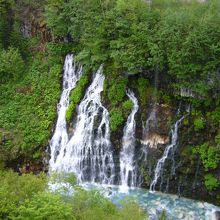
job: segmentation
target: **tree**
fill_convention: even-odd
[[[0,51],[0,61],[1,59],[0,66],[0,76],[1,82],[7,81],[7,80],[11,79],[18,80],[24,73],[24,62],[18,50],[18,49],[10,47],[8,50],[4,50]]]
[[[30,220],[28,219],[37,220],[46,220],[44,219],[51,220],[74,220],[76,219],[73,214],[71,205],[64,202],[61,197],[62,196],[50,193],[42,192],[41,193],[35,194],[33,198],[30,200],[26,200],[18,209],[16,214],[12,218],[12,219],[21,220]]]

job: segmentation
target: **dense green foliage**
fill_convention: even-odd
[[[11,155],[4,155],[12,159],[18,157],[23,154],[26,155],[34,156],[34,150],[45,144],[46,146],[50,133],[50,129],[56,116],[56,105],[59,95],[59,77],[61,70],[61,66],[58,64],[54,64],[49,67],[47,61],[46,63],[40,55],[36,59],[31,61],[31,65],[23,72],[23,76],[16,82],[11,82],[6,84],[2,84],[0,88],[1,93],[0,122],[0,127],[4,129],[1,130],[2,136],[2,151],[7,150]]]
[[[17,4],[13,1],[8,1],[2,0],[0,3],[0,13],[6,16],[1,16],[0,23],[1,27],[0,42],[0,92],[1,96],[0,103],[0,157],[1,163],[8,163],[19,158],[25,159],[39,159],[47,143],[50,136],[50,132],[56,116],[56,104],[59,97],[60,89],[60,74],[62,69],[63,55],[67,52],[64,50],[54,53],[55,48],[61,48],[58,42],[53,48],[50,44],[42,46],[42,40],[36,34],[29,38],[23,37],[20,31],[23,24],[24,20],[36,16],[36,11],[40,12],[43,6],[33,2],[22,0]],[[25,19],[23,13],[28,13]]]
[[[113,108],[110,113],[110,127],[112,131],[114,131],[118,130],[124,121],[123,116],[122,110],[115,108]]]
[[[211,174],[207,174],[206,176],[205,174],[205,185],[208,190],[211,191],[215,190],[220,184],[216,178]]]
[[[0,56],[1,63],[0,64],[0,77],[3,82],[8,79],[12,79],[17,80],[21,77],[24,71],[24,62],[18,50],[19,49],[12,48],[7,49],[9,50],[2,50]]]
[[[65,196],[57,192],[52,193],[52,192],[45,191],[47,187],[47,178],[43,175],[36,176],[28,174],[20,176],[12,172],[0,171],[0,179],[1,183],[0,188],[0,219],[13,219],[22,220],[26,219],[41,220],[47,219],[52,220],[88,220],[86,219],[94,220],[98,219],[109,220],[117,219],[122,220],[131,220],[135,219],[137,220],[146,219],[146,215],[133,201],[126,201],[122,204],[122,208],[118,208],[108,200],[102,196],[102,194],[97,191],[86,191],[75,185],[75,193],[71,196]],[[66,177],[62,180],[68,181],[69,177]],[[65,175],[59,176],[60,177]]]
[[[65,203],[59,195],[42,192],[37,194],[36,194],[30,199],[32,200],[26,200],[18,209],[16,215],[11,218],[13,219],[22,220],[26,219],[41,220],[45,219],[52,220],[75,220],[75,219],[72,213],[72,208],[70,204]]]
[[[130,112],[133,106],[133,102],[131,100],[127,100],[125,101],[124,101],[122,105],[123,109],[124,110]]]
[[[199,153],[201,159],[206,171],[210,170],[208,169],[213,169],[217,168],[218,165],[220,160],[220,156],[217,148],[213,147],[208,145],[208,143],[206,143],[199,146],[197,146],[194,150],[195,153]]]
[[[217,79],[218,75],[217,71],[219,67],[219,26],[220,20],[219,13],[220,5],[218,1],[212,1],[206,4],[186,3],[185,4],[167,1],[153,1],[150,11],[148,6],[144,1],[136,0],[122,1],[124,0],[102,1],[95,0],[93,1],[73,0],[56,2],[57,1],[50,0],[46,12],[48,24],[56,34],[63,36],[70,34],[74,40],[78,45],[80,61],[92,66],[111,60],[114,64],[115,68],[130,73],[137,73],[146,70],[154,69],[166,70],[172,76],[175,81],[174,85],[178,87],[189,87],[200,96],[204,96],[218,88],[219,83],[209,79]],[[193,84],[189,83],[193,80]],[[210,84],[206,82],[210,80]]]
[[[109,108],[110,110],[110,126],[112,131],[116,131],[122,129],[123,122],[125,121],[127,116],[128,116],[129,111],[128,110],[129,106],[126,108],[123,108],[123,104],[125,103],[125,107],[127,102],[129,103],[129,100],[126,99],[126,86],[128,81],[127,77],[119,77],[115,74],[110,75],[112,76],[107,76],[106,84],[105,87],[105,91],[107,94],[108,101],[110,104]],[[132,107],[131,104],[130,107]]]
[[[47,183],[45,175],[42,175],[38,177],[29,174],[20,176],[17,174],[12,172],[0,171],[0,179],[1,183],[0,188],[0,218],[3,219],[8,219],[11,215],[13,216],[16,212],[18,207],[23,203],[34,196],[36,193],[44,191],[46,188],[46,183]]]

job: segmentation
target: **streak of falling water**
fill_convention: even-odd
[[[151,130],[155,130],[157,127],[157,102],[158,84],[158,68],[156,68],[154,78],[154,88],[152,96],[152,101],[153,105],[149,116],[146,122],[144,123],[143,124],[143,144],[145,145],[149,145],[148,138],[149,133]]]
[[[127,94],[127,95],[133,103],[133,108],[127,120],[127,122],[124,128],[123,133],[122,145],[122,149],[120,153],[120,167],[121,183],[122,187],[126,187],[131,186],[133,187],[137,185],[136,183],[136,179],[137,179],[135,166],[134,162],[135,146],[135,130],[136,128],[135,115],[137,112],[139,107],[138,105],[138,101],[133,92],[129,90],[128,89]]]
[[[73,135],[67,144],[63,147],[62,151],[65,153],[58,155],[55,166],[53,168],[58,171],[71,172],[75,173],[79,182],[86,182],[84,181],[96,182],[104,184],[113,184],[115,172],[112,149],[110,141],[109,114],[106,108],[101,103],[101,93],[103,89],[105,77],[102,73],[102,68],[101,66],[95,75],[92,83],[87,90],[85,95],[78,108],[78,115]]]
[[[63,82],[63,87],[61,97],[57,108],[58,113],[58,117],[56,127],[52,138],[50,142],[51,158],[49,164],[50,162],[50,168],[52,168],[53,169],[56,164],[57,156],[59,154],[63,154],[63,150],[68,141],[67,127],[66,124],[66,116],[65,118],[66,111],[69,105],[69,98],[71,90],[75,88],[77,82],[80,78],[82,74],[82,66],[77,66],[76,61],[75,63],[73,55],[67,55],[65,59],[64,67]]]
[[[167,146],[162,157],[158,160],[155,171],[154,176],[154,178],[152,182],[151,183],[150,187],[150,191],[155,191],[155,187],[163,171],[164,164],[169,155],[176,146],[177,145],[178,137],[178,129],[180,125],[184,118],[184,116],[182,116],[175,124],[172,129],[171,132],[172,135],[171,144]]]

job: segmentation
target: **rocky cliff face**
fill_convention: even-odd
[[[198,144],[207,140],[211,140],[215,139],[216,130],[211,131],[207,128],[200,131],[196,131],[193,122],[195,120],[194,111],[194,107],[190,103],[190,99],[191,95],[176,96],[175,94],[171,95],[165,87],[162,91],[171,97],[169,101],[162,99],[158,96],[157,103],[154,103],[153,92],[147,99],[149,100],[147,104],[139,110],[136,116],[136,121],[137,125],[136,132],[136,155],[135,159],[138,165],[141,177],[140,184],[142,187],[149,188],[154,176],[157,164],[164,154],[166,147],[172,142],[171,131],[173,125],[181,116],[185,115],[185,117],[178,129],[178,138],[177,143],[173,151],[170,152],[164,164],[163,171],[155,189],[165,192],[177,194],[181,196],[207,201],[219,205],[219,198],[218,196],[219,190],[215,190],[209,191],[205,185],[205,176],[207,172],[204,168],[204,165],[199,156],[192,151]],[[110,135],[114,146],[116,146],[116,150],[120,149],[122,136],[122,131],[114,132]],[[219,165],[217,168],[209,172],[219,179]],[[139,104],[142,101],[139,96]],[[143,114],[145,114],[145,120],[143,120]],[[150,84],[153,88],[154,83]]]

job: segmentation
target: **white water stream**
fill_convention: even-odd
[[[129,90],[128,89],[127,95],[133,103],[133,107],[131,112],[127,120],[127,122],[124,128],[122,143],[122,149],[120,153],[120,167],[121,183],[122,187],[127,188],[125,187],[131,186],[133,187],[137,185],[136,183],[136,179],[137,179],[135,166],[134,162],[135,148],[135,130],[136,128],[135,115],[137,112],[139,107],[138,105],[138,101],[133,92]]]
[[[60,152],[56,158],[55,162],[50,164],[53,171],[73,172],[77,176],[78,182],[83,182],[87,181],[94,182],[98,182],[104,184],[113,184],[114,174],[114,164],[110,139],[109,114],[106,108],[101,103],[101,93],[103,90],[105,76],[102,73],[102,68],[101,66],[95,75],[92,83],[87,90],[83,99],[78,107],[76,124],[74,126],[73,134],[69,141],[60,145]]]
[[[57,156],[62,154],[63,155],[64,154],[63,150],[65,147],[68,141],[67,127],[66,122],[66,111],[69,105],[69,98],[71,90],[75,88],[77,82],[80,78],[82,74],[82,66],[76,64],[73,55],[67,55],[65,61],[64,65],[63,82],[63,87],[61,97],[57,107],[58,115],[57,123],[55,129],[53,136],[50,142],[51,158],[49,164],[50,162],[50,167],[53,171],[57,164]]]
[[[184,116],[177,121],[171,131],[172,138],[171,140],[171,144],[168,145],[165,150],[162,157],[158,160],[154,174],[154,178],[152,182],[151,183],[150,187],[150,191],[155,191],[155,188],[158,181],[160,177],[163,170],[164,164],[169,155],[170,152],[176,147],[178,139],[178,129],[181,123],[184,118]]]

